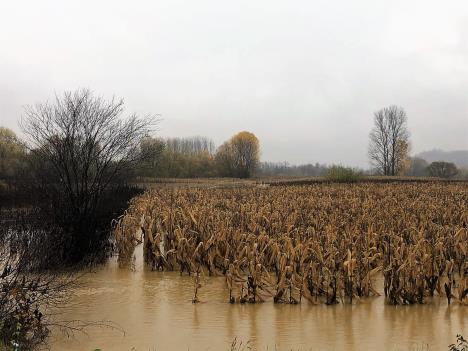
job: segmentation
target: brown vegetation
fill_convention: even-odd
[[[154,189],[134,199],[126,214],[117,222],[115,233],[122,263],[128,262],[137,243],[143,240],[145,260],[154,270],[178,270],[182,273],[195,274],[195,301],[199,301],[200,274],[224,275],[230,292],[230,302],[259,302],[271,298],[278,303],[299,303],[303,298],[315,303],[333,304],[380,294],[373,286],[373,276],[382,270],[384,278],[384,292],[390,304],[422,303],[434,294],[445,295],[450,303],[453,299],[463,303],[468,303],[468,190],[465,185],[434,183],[430,184],[363,184],[350,186],[320,184],[304,186],[225,189],[168,188]]]

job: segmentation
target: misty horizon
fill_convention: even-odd
[[[124,98],[127,114],[160,114],[162,118],[155,136],[168,137],[207,136],[219,145],[237,132],[247,129],[260,139],[262,161],[274,162],[336,164],[368,168],[368,137],[373,124],[373,112],[393,104],[403,107],[407,113],[412,155],[432,149],[468,150],[468,20],[468,3],[456,0],[442,7],[436,1],[419,1],[409,2],[362,1],[358,4],[343,1],[327,2],[246,2],[226,3],[211,1],[188,3],[177,1],[169,3],[144,1],[137,6],[125,2],[67,3],[51,1],[25,3],[11,2],[3,3],[0,15],[0,77],[0,124],[19,133],[18,121],[23,113],[23,106],[51,100],[64,91],[88,87],[98,96]]]

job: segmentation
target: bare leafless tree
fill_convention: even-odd
[[[44,193],[49,194],[52,201],[53,212],[72,235],[72,245],[82,254],[88,248],[96,244],[92,227],[95,221],[95,214],[99,207],[104,191],[114,182],[139,162],[142,156],[139,150],[141,139],[151,133],[157,121],[155,116],[138,117],[135,114],[123,119],[124,101],[113,99],[107,101],[100,97],[96,97],[87,88],[73,92],[67,92],[62,96],[56,96],[55,101],[29,106],[25,110],[25,115],[21,122],[22,130],[28,138],[27,142],[35,163],[35,176],[43,188]]]
[[[409,133],[407,127],[407,117],[405,111],[400,107],[393,105],[382,109],[374,113],[374,126],[370,134],[369,157],[372,164],[382,175],[396,175],[400,169],[402,169],[401,163],[407,158],[407,154],[409,147]]]
[[[167,138],[164,140],[167,150],[171,152],[177,153],[181,153],[191,155],[196,155],[202,153],[213,154],[215,150],[215,146],[213,141],[206,137],[198,136],[193,137],[184,137]]]

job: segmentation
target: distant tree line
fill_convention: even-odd
[[[136,171],[139,176],[162,178],[166,177],[173,178],[227,177],[249,178],[258,170],[260,148],[258,140],[255,135],[249,132],[244,131],[235,135],[216,149],[213,141],[205,137],[167,138],[159,138],[147,137],[142,140],[140,145],[142,152],[145,156]]]
[[[138,176],[162,178],[168,177],[171,178],[183,178],[212,177],[216,176],[216,171],[214,161],[214,153],[215,149],[213,141],[204,137],[174,138],[156,138],[147,136],[143,139],[140,146],[145,157],[139,165],[136,172]]]
[[[404,175],[413,176],[427,176],[443,178],[452,178],[456,177],[462,179],[468,179],[468,171],[464,169],[459,169],[455,164],[451,162],[441,161],[437,161],[429,163],[425,160],[419,157],[410,158],[410,160],[408,169],[405,171]]]
[[[127,169],[124,177],[128,180],[135,176],[153,178],[194,178],[217,177],[244,177],[248,176],[263,177],[319,177],[326,176],[332,166],[318,163],[293,165],[286,162],[259,162],[258,147],[251,155],[254,161],[248,168],[243,170],[236,164],[232,146],[228,147],[230,140],[217,149],[212,139],[200,136],[163,138],[144,136],[140,142],[140,157],[131,170]],[[0,182],[11,185],[29,173],[27,169],[31,157],[24,143],[9,129],[0,127]],[[398,167],[397,175],[410,176],[428,176],[446,178],[468,178],[468,170],[460,169],[453,163],[441,161],[429,163],[422,158],[406,156],[403,167]],[[375,169],[368,171],[361,170],[361,174],[382,174],[381,170]]]
[[[324,176],[327,172],[329,167],[326,165],[317,163],[313,164],[292,165],[287,162],[261,162],[258,169],[257,174],[259,176],[274,176],[295,177]]]

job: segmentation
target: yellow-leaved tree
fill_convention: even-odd
[[[411,164],[411,160],[409,156],[410,146],[408,141],[406,140],[398,140],[397,143],[397,149],[395,161],[395,165],[396,175],[403,175],[407,174],[410,168]]]
[[[216,161],[220,175],[225,176],[230,176],[242,178],[248,178],[252,176],[258,166],[260,157],[260,147],[258,138],[252,133],[243,130],[232,137],[218,148],[216,155]]]

